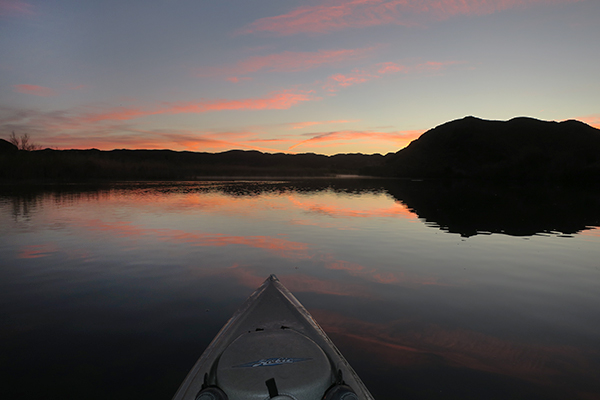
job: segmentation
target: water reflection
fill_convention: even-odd
[[[598,226],[598,193],[580,188],[526,187],[373,180],[317,180],[309,181],[134,183],[79,187],[0,188],[0,303],[2,351],[0,371],[12,384],[4,389],[8,398],[58,397],[137,398],[169,398],[198,356],[238,305],[271,273],[276,273],[330,334],[378,399],[593,398],[600,393],[596,377],[600,371],[600,305],[599,235],[586,227]],[[30,389],[32,376],[38,384]]]
[[[398,320],[383,324],[351,319],[346,316],[318,310],[314,314],[315,318],[325,322],[324,327],[329,333],[345,342],[351,342],[355,350],[365,358],[376,358],[380,367],[395,368],[404,372],[421,368],[461,368],[530,382],[555,391],[554,395],[558,397],[570,397],[575,392],[583,398],[593,395],[598,386],[589,384],[595,380],[596,371],[590,368],[590,350],[571,346],[531,343],[502,339],[497,337],[463,329],[451,329],[431,324],[421,325],[419,321]],[[596,358],[600,354],[594,349],[590,349]],[[560,382],[555,381],[557,375],[564,376]],[[588,384],[579,386],[583,381]]]
[[[336,180],[317,179],[305,181],[254,181],[122,184],[115,186],[61,186],[20,188],[4,187],[1,191],[12,204],[12,214],[15,219],[27,218],[31,212],[41,205],[43,199],[49,195],[55,203],[63,205],[83,200],[98,199],[120,190],[136,195],[139,201],[151,203],[157,200],[164,203],[164,195],[181,194],[190,207],[214,209],[223,208],[229,212],[254,212],[248,201],[260,198],[285,196],[291,204],[284,206],[333,217],[363,218],[382,217],[420,218],[428,226],[469,237],[481,234],[499,233],[517,236],[529,236],[540,234],[571,235],[600,226],[600,191],[579,186],[564,187],[551,184],[504,184],[476,181],[454,181],[450,182],[393,180],[341,179]],[[396,203],[388,203],[385,207],[366,200],[366,195],[387,195],[392,195]],[[325,192],[337,194],[323,202],[322,196]],[[348,202],[353,196],[361,196],[360,201]],[[305,220],[295,220],[295,224],[311,224]],[[221,196],[207,196],[218,192]],[[192,194],[203,194],[201,198]],[[183,207],[182,203],[173,207]]]
[[[428,181],[415,182],[409,181],[396,181],[387,186],[388,192],[415,212],[425,221],[446,231],[468,237],[479,234],[500,233],[517,236],[529,236],[541,233],[571,235],[593,227],[600,227],[600,191],[579,186],[564,187],[551,184],[530,183],[526,184],[501,184],[489,182],[473,181],[434,182]]]

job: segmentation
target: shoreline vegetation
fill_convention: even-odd
[[[600,130],[578,121],[549,122],[522,117],[504,121],[490,121],[472,117],[467,117],[437,126],[426,132],[404,149],[387,155],[341,154],[330,156],[314,154],[272,154],[255,151],[232,150],[220,153],[207,153],[166,150],[117,150],[103,151],[95,149],[84,150],[20,149],[13,143],[0,138],[0,182],[8,183],[29,182],[79,182],[121,180],[187,180],[237,178],[304,178],[349,176],[422,179],[445,179],[464,178],[494,180],[577,181],[600,182]]]

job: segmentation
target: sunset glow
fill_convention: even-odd
[[[137,0],[121,5],[67,1],[56,3],[33,0],[0,0],[1,35],[0,138],[27,133],[38,146],[59,149],[164,149],[217,152],[235,149],[256,150],[272,153],[386,153],[398,151],[427,130],[445,122],[471,115],[486,119],[506,120],[519,116],[558,121],[576,119],[600,128],[597,73],[600,3],[592,0],[331,0],[248,3],[236,4],[235,12],[226,3],[207,4],[203,2],[148,3]]]

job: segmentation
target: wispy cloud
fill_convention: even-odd
[[[376,75],[366,70],[354,69],[350,73],[346,74],[339,73],[329,76],[323,88],[331,92],[336,91],[340,88],[351,86],[357,84],[363,83],[378,77],[380,75]]]
[[[238,83],[244,81],[249,81],[253,79],[250,77],[242,77],[232,76],[225,79],[233,83]]]
[[[224,99],[181,102],[163,102],[160,106],[147,108],[135,107],[117,107],[106,111],[89,113],[81,118],[88,122],[96,122],[106,120],[128,120],[151,115],[166,114],[197,113],[203,113],[216,111],[233,110],[259,110],[288,109],[302,102],[317,100],[313,91],[293,90],[282,90],[269,93],[266,97],[235,100]]]
[[[34,6],[30,4],[20,0],[0,0],[0,16],[30,15],[34,14]]]
[[[15,92],[34,95],[44,97],[54,96],[58,94],[56,91],[50,88],[36,85],[25,84],[13,85],[13,87]]]
[[[122,149],[163,149],[197,151],[223,151],[231,148],[265,150],[244,143],[227,140],[227,137],[219,138],[216,134],[197,131],[159,129],[153,130],[134,129],[122,127],[117,131],[96,132],[92,134],[81,135],[80,133],[57,133],[47,140],[51,146],[59,149],[76,148],[83,149],[96,148],[101,150]]]
[[[299,129],[303,129],[311,126],[322,125],[337,124],[357,122],[360,120],[330,120],[328,121],[307,121],[291,123],[285,124],[288,126],[293,130]]]
[[[366,82],[380,77],[387,74],[394,74],[401,73],[408,74],[413,73],[436,72],[440,71],[452,65],[460,64],[462,62],[454,61],[450,61],[438,62],[430,61],[428,62],[410,65],[405,65],[392,62],[386,62],[377,64],[365,69],[355,69],[350,72],[345,74],[340,73],[329,76],[322,86],[322,88],[330,92],[335,92],[342,88]]]
[[[331,142],[351,142],[360,140],[392,142],[396,144],[400,147],[404,147],[421,135],[424,131],[400,131],[390,132],[342,130],[332,132],[305,134],[311,138],[298,142],[287,149],[291,150],[301,146],[311,145],[313,147],[316,145],[331,144]]]
[[[19,84],[17,85],[13,85],[13,91],[20,93],[34,95],[42,97],[47,97],[56,96],[67,91],[77,91],[89,88],[89,85],[77,84],[69,84],[64,86],[57,90],[52,88],[37,85],[25,84]]]
[[[583,0],[433,0],[328,0],[316,6],[305,6],[297,8],[285,14],[258,19],[235,33],[240,34],[247,34],[265,32],[281,35],[291,35],[301,33],[314,33],[321,34],[351,28],[362,28],[371,26],[392,24],[408,26],[413,26],[433,21],[440,21],[460,15],[484,15],[519,7],[547,4],[569,3]]]
[[[68,90],[80,90],[87,89],[88,87],[88,85],[81,84],[77,85],[75,84],[71,84],[67,86]]]
[[[298,141],[297,137],[265,137],[264,129],[260,127],[235,130],[205,130],[162,128],[144,129],[132,121],[103,119],[94,121],[89,120],[89,114],[77,109],[53,111],[47,112],[29,109],[14,109],[3,107],[0,111],[0,124],[3,128],[3,132],[28,132],[40,146],[60,149],[79,148],[97,148],[103,150],[109,150],[117,148],[140,149],[164,149],[198,151],[222,151],[232,149],[258,150],[265,152],[279,152]]]
[[[234,65],[214,67],[202,68],[196,70],[196,74],[201,77],[212,76],[229,76],[227,79],[233,82],[238,82],[243,79],[250,79],[248,78],[240,78],[240,76],[260,71],[275,72],[296,72],[309,70],[323,66],[334,65],[338,65],[344,62],[353,61],[364,58],[373,52],[374,47],[367,48],[326,50],[320,50],[313,52],[295,52],[289,51],[261,56],[254,56],[241,60]]]

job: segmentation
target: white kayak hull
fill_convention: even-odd
[[[265,400],[269,399],[286,400],[373,400],[372,396],[346,360],[323,330],[296,298],[279,282],[275,275],[271,275],[246,301],[234,314],[213,340],[189,373],[172,400]]]

